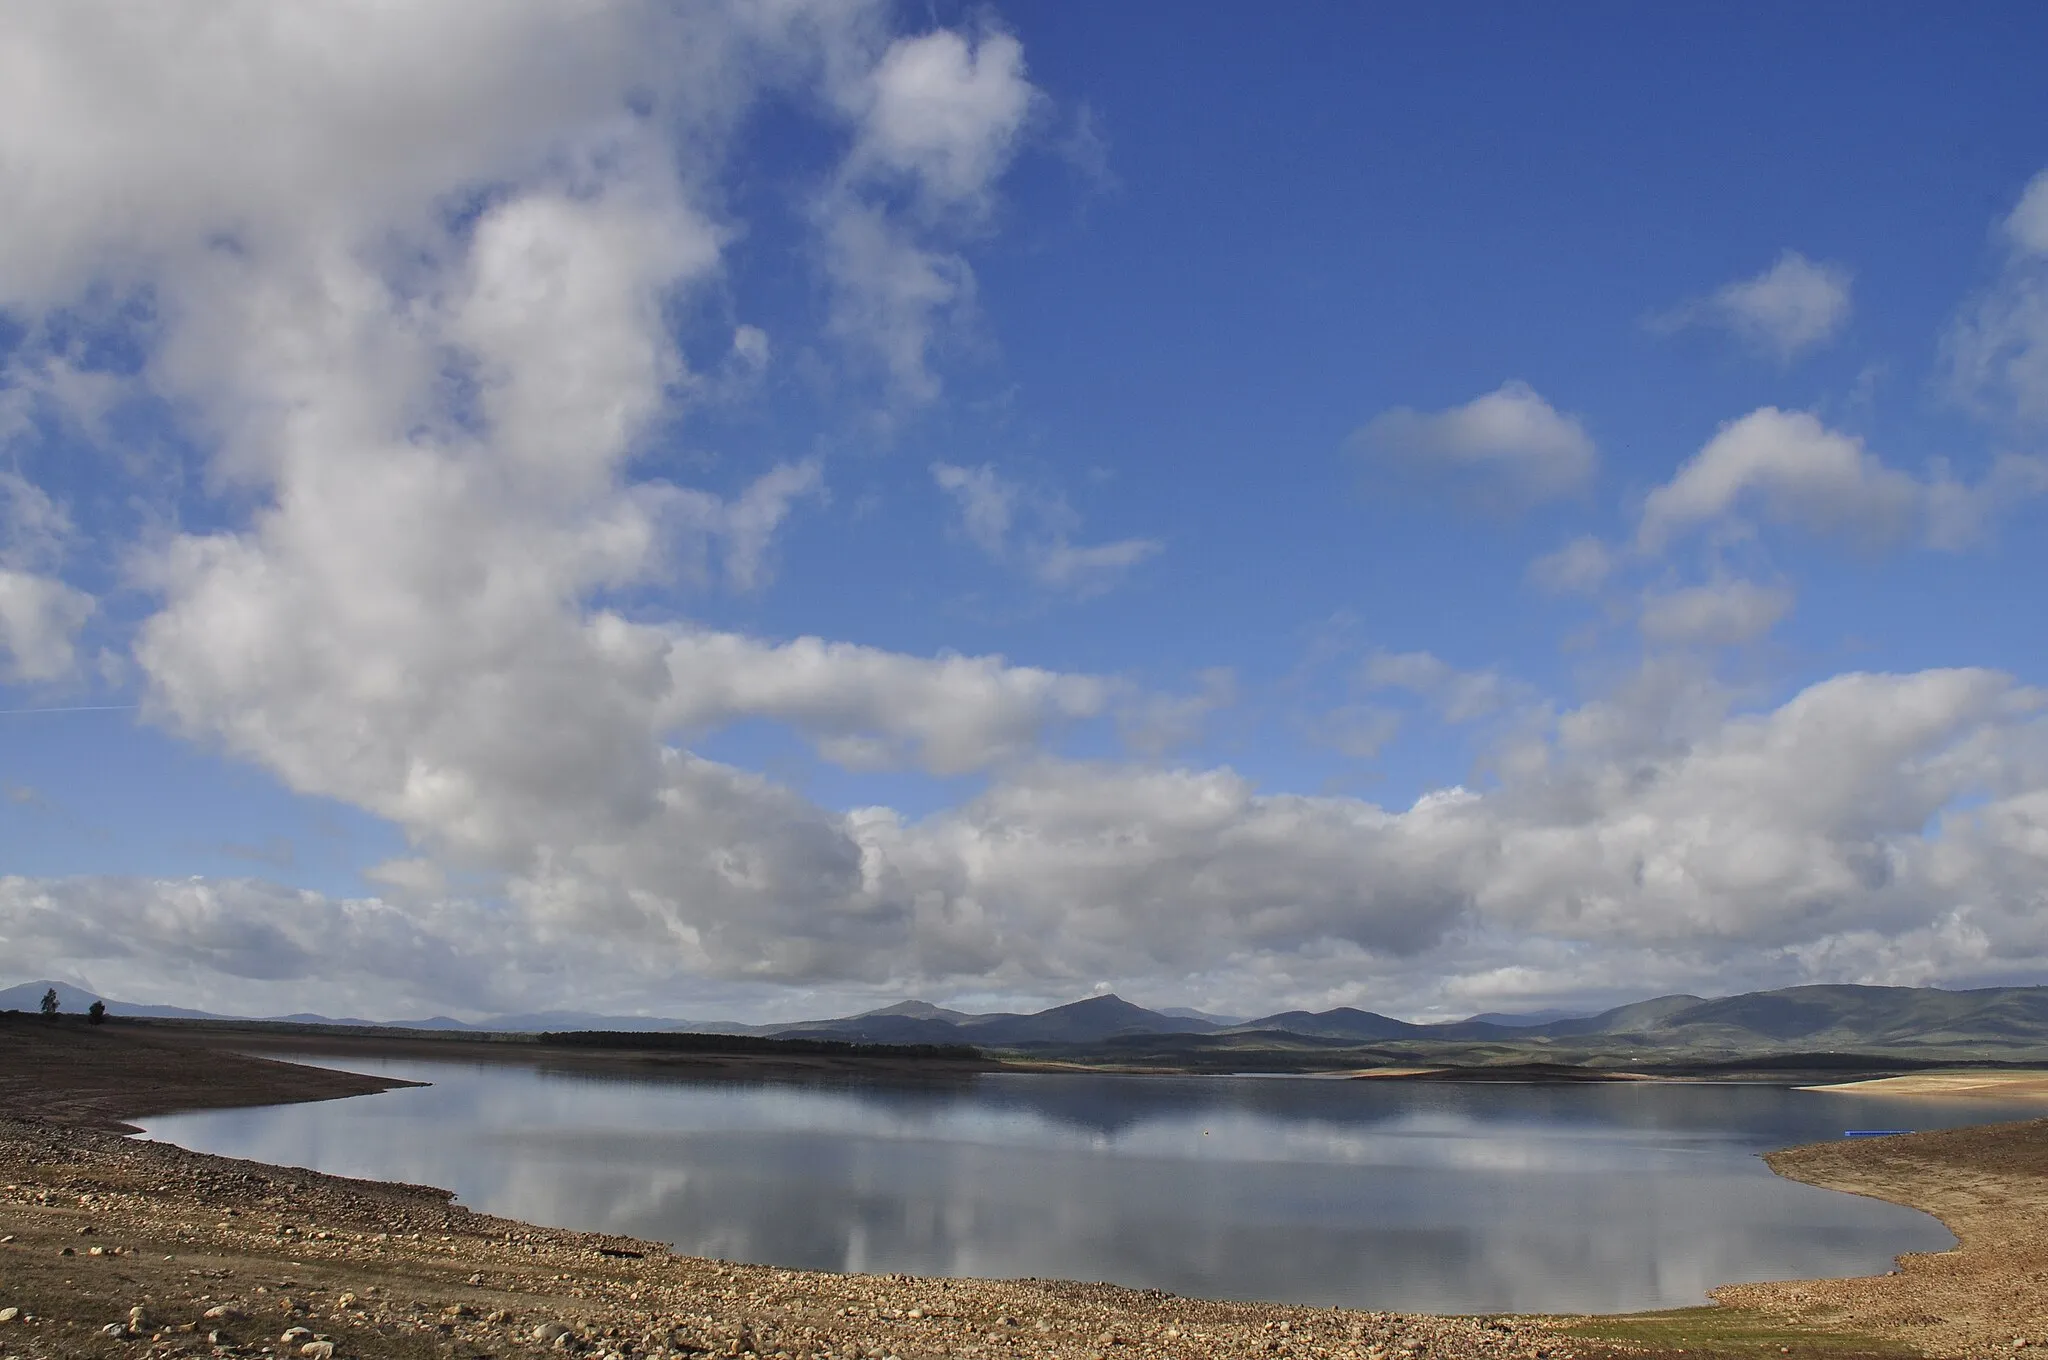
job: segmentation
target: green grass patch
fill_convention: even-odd
[[[1820,1360],[1849,1360],[1853,1357],[1872,1357],[1878,1360],[1911,1360],[1922,1352],[1900,1341],[1869,1335],[1802,1328],[1763,1312],[1711,1306],[1622,1315],[1590,1317],[1571,1320],[1562,1326],[1559,1335],[1644,1349],[1666,1355],[1683,1352],[1687,1355],[1741,1357],[1808,1357]]]

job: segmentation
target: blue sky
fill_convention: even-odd
[[[1348,1003],[1417,1016],[1819,981],[2034,982],[2048,963],[2048,754],[2039,594],[2048,545],[2048,102],[2036,70],[2048,19],[2018,4],[1943,16],[1905,6],[1467,9],[620,5],[575,20],[513,3],[370,21],[337,3],[297,30],[253,4],[198,34],[172,16],[33,5],[0,22],[0,63],[54,78],[0,83],[0,199],[21,205],[0,256],[0,438],[6,442],[0,936],[15,972],[215,1009],[484,1014],[541,1005],[758,1017],[922,996],[979,1005],[1049,1002],[1096,990],[1239,1012]]]

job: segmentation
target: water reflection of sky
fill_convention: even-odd
[[[1943,1249],[1951,1237],[1924,1214],[1775,1179],[1754,1154],[1858,1127],[1924,1127],[2032,1116],[2034,1109],[1965,1101],[1891,1101],[1743,1086],[1638,1084],[1564,1087],[999,1074],[946,1084],[764,1084],[614,1079],[513,1068],[364,1060],[346,1066],[434,1083],[342,1102],[179,1115],[149,1121],[149,1135],[211,1152],[450,1188],[469,1206],[524,1219],[663,1239],[690,1253],[821,1269],[1101,1279],[1192,1294],[1451,1311],[1624,1310],[1698,1303],[1710,1286],[1734,1280],[1880,1272],[1899,1251]]]

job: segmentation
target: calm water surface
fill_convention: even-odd
[[[434,1084],[342,1101],[180,1115],[148,1120],[147,1135],[203,1151],[453,1189],[466,1206],[519,1219],[666,1241],[688,1253],[795,1267],[947,1275],[1097,1279],[1194,1295],[1431,1311],[1616,1311],[1696,1304],[1713,1285],[1744,1280],[1883,1272],[1895,1254],[1953,1245],[1938,1222],[1913,1210],[1779,1180],[1754,1154],[1859,1128],[1929,1128],[2039,1115],[2039,1107],[1978,1101],[1887,1100],[1763,1087],[1640,1083],[1568,1087],[1284,1079],[993,1075],[933,1086],[639,1081],[498,1067],[355,1059],[340,1065]]]

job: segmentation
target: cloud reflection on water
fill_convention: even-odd
[[[1235,1079],[1002,1076],[935,1085],[714,1083],[596,1078],[501,1067],[354,1061],[348,1066],[431,1080],[434,1086],[337,1103],[201,1113],[150,1121],[149,1134],[203,1150],[452,1188],[466,1205],[533,1221],[627,1233],[705,1255],[823,1269],[1099,1279],[1193,1294],[1445,1311],[1622,1310],[1697,1303],[1710,1286],[1742,1279],[1877,1272],[1899,1251],[1943,1249],[1953,1239],[1931,1218],[1897,1207],[1780,1181],[1753,1157],[1759,1149],[1839,1134],[1844,1120],[1924,1127],[2013,1116],[1985,1102],[1903,1106],[1754,1087],[1650,1085],[1599,1087],[1465,1086]]]

